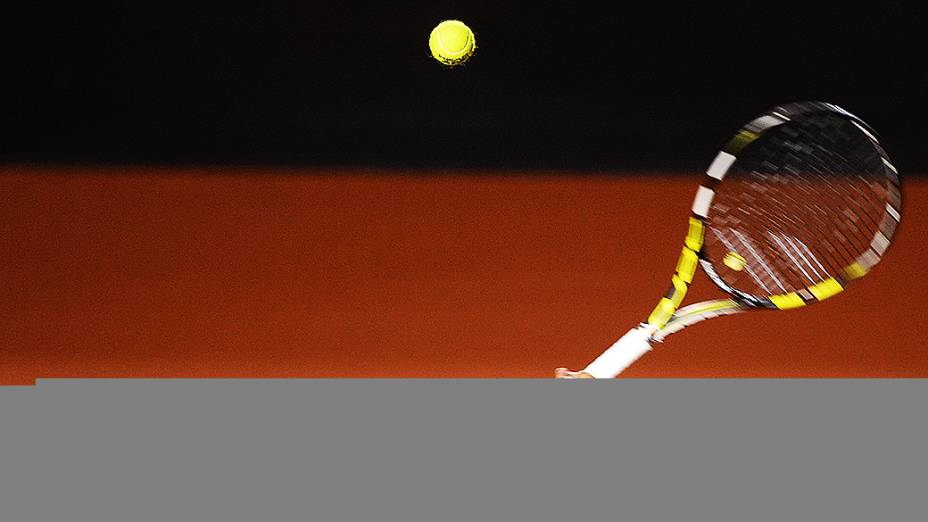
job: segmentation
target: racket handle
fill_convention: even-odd
[[[644,354],[651,349],[650,339],[654,329],[644,324],[630,330],[584,369],[583,371],[597,378],[612,378],[616,376]]]

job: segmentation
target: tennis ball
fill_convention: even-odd
[[[726,266],[735,271],[740,271],[744,269],[746,265],[746,260],[740,255],[734,252],[729,252],[723,257],[723,262]]]
[[[432,30],[429,40],[429,47],[434,58],[443,64],[451,67],[463,64],[470,58],[476,49],[475,36],[469,27],[459,20],[444,20]]]

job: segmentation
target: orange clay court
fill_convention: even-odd
[[[666,288],[680,249],[693,194],[701,174],[504,172],[122,168],[6,167],[0,169],[3,295],[0,305],[0,384],[32,384],[36,378],[279,378],[283,377],[446,378],[551,377],[555,366],[581,368],[649,313]],[[831,300],[800,310],[746,314],[707,321],[670,338],[621,374],[630,377],[928,377],[928,345],[923,339],[926,322],[923,230],[928,230],[928,180],[905,178],[902,225],[886,258],[869,276]],[[686,303],[719,295],[701,273]]]

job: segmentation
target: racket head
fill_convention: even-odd
[[[745,125],[723,148],[711,164],[694,200],[687,245],[698,257],[699,264],[715,284],[745,306],[785,309],[798,307],[830,298],[870,271],[881,260],[891,242],[901,216],[902,200],[900,177],[873,130],[863,120],[833,104],[818,102],[801,102],[776,107]]]

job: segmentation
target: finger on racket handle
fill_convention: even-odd
[[[623,336],[585,368],[583,371],[597,378],[612,378],[616,376],[651,349],[651,337],[655,328],[646,324],[642,324],[632,329]]]

